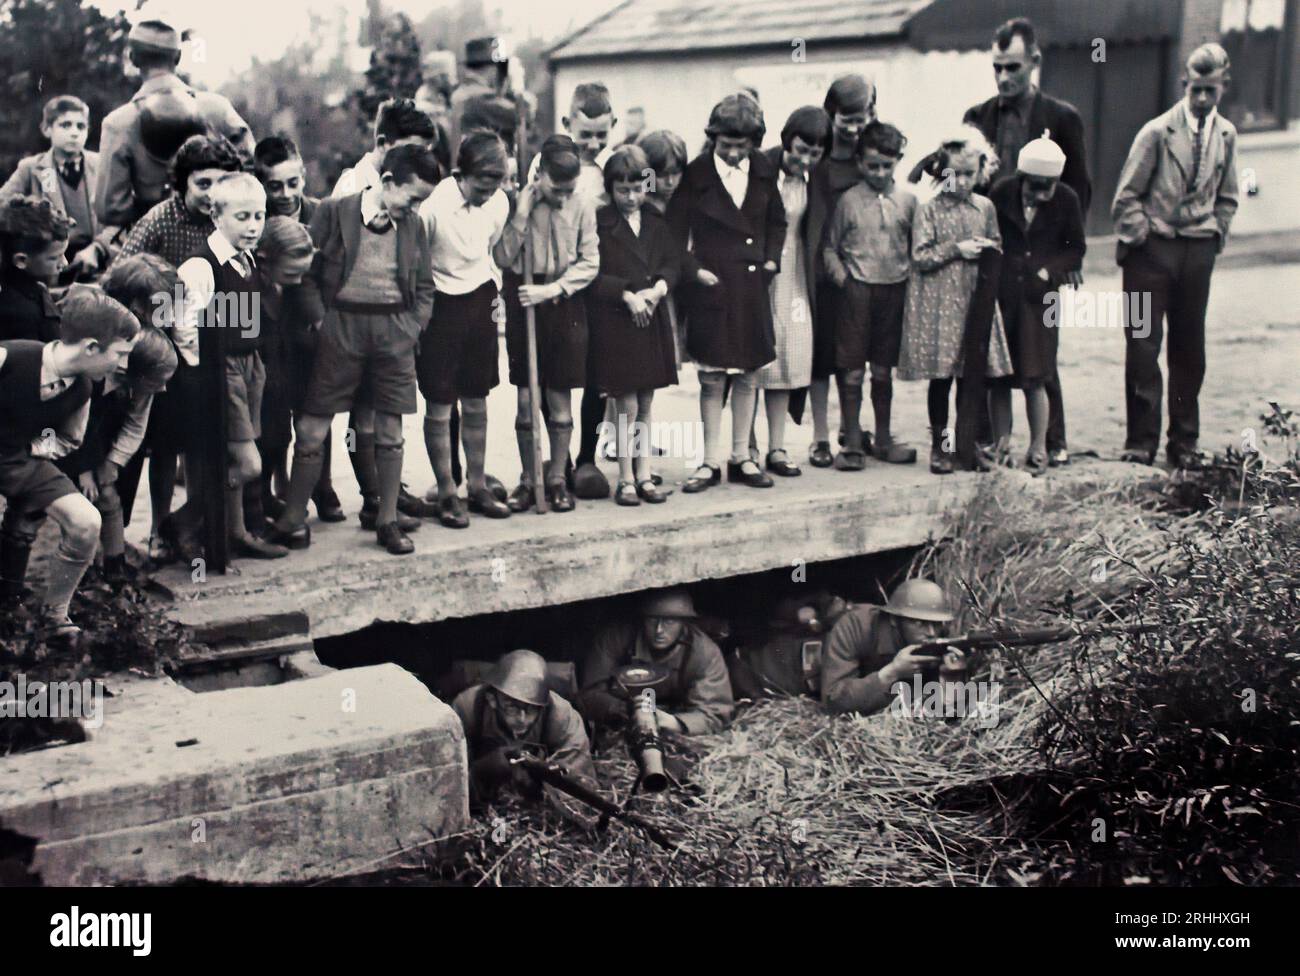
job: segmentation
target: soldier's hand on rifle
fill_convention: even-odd
[[[541,285],[522,285],[519,289],[519,299],[522,306],[526,307],[538,306],[561,297],[562,292],[557,283],[550,283]]]
[[[936,655],[931,651],[923,651],[924,644],[911,644],[898,651],[894,659],[881,670],[880,675],[886,686],[900,680],[905,680],[929,666],[934,664]]]

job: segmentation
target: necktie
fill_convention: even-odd
[[[244,252],[239,252],[232,257],[231,262],[239,273],[242,278],[247,278],[251,275],[252,262],[250,257]]]
[[[1190,189],[1195,190],[1198,182],[1199,172],[1201,161],[1202,146],[1204,123],[1204,118],[1199,118],[1197,128],[1194,134],[1193,154],[1194,158]]]
[[[70,186],[74,188],[79,186],[83,172],[81,159],[69,158],[61,164],[60,169],[63,180]]]

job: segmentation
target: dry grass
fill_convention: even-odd
[[[680,842],[676,852],[661,852],[633,828],[615,823],[599,838],[520,811],[498,812],[498,841],[491,840],[492,821],[458,856],[459,880],[480,884],[608,885],[613,884],[797,885],[808,884],[973,885],[1018,877],[1017,866],[1033,864],[1033,853],[1018,839],[1016,812],[1003,805],[1004,785],[1039,767],[1032,735],[1070,658],[1068,644],[1021,657],[1026,669],[1003,679],[995,724],[978,718],[953,723],[894,715],[829,717],[811,700],[768,701],[747,709],[729,731],[692,742],[698,753],[692,790],[636,800],[636,806]],[[923,552],[914,568],[968,597],[962,626],[1040,624],[1070,611],[1090,619],[1122,618],[1127,596],[1141,575],[1174,571],[1171,535],[1201,532],[1200,516],[1176,520],[1156,509],[1156,496],[1140,487],[1077,484],[1048,493],[1021,493],[997,478],[952,526],[950,544]],[[602,781],[615,793],[632,781],[633,767],[623,755],[598,760]]]

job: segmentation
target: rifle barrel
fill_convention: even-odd
[[[533,774],[546,783],[587,805],[599,810],[609,816],[639,827],[658,845],[668,850],[675,849],[675,844],[655,826],[632,812],[628,811],[572,778],[558,765],[521,754],[510,760]]]

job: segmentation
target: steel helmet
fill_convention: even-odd
[[[166,164],[190,136],[207,134],[208,129],[199,111],[197,99],[192,92],[173,89],[164,89],[148,95],[138,102],[141,144],[152,158]]]
[[[682,589],[672,589],[648,595],[643,598],[640,605],[640,611],[643,616],[648,616],[690,619],[698,617],[689,593]]]
[[[886,612],[896,616],[925,621],[942,622],[952,621],[955,617],[944,590],[930,579],[914,578],[905,581],[892,592],[884,608]]]
[[[539,707],[547,704],[549,695],[547,683],[546,663],[543,657],[532,650],[520,649],[509,652],[500,658],[493,672],[489,685],[498,692],[514,700]]]

